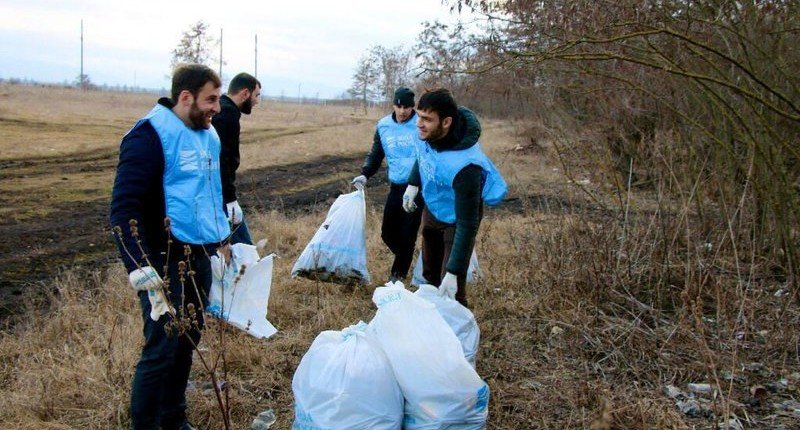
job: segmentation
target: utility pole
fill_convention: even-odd
[[[255,39],[254,62],[255,66],[254,71],[254,76],[257,80],[258,78],[258,38],[256,33],[255,35]]]
[[[219,76],[220,80],[222,80],[222,76],[223,56],[223,30],[224,29],[220,28],[220,39],[219,68]]]
[[[83,23],[83,19],[81,19],[80,47],[80,71],[79,80],[81,88],[84,92],[86,89],[84,74],[84,60],[83,62],[84,54],[84,36]]]

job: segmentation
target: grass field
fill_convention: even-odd
[[[669,267],[663,280],[652,280],[653,290],[637,291],[637,265],[649,256],[650,211],[654,205],[645,191],[631,196],[631,222],[623,226],[604,185],[591,172],[571,169],[569,178],[547,139],[533,145],[525,133],[533,124],[486,119],[481,143],[511,184],[507,201],[497,209],[487,209],[478,237],[477,251],[485,276],[467,292],[482,334],[476,369],[491,388],[489,429],[714,428],[733,419],[745,428],[800,428],[798,334],[800,315],[796,301],[780,294],[780,284],[754,282],[742,290],[735,275],[723,272],[703,286],[681,282],[686,267]],[[129,426],[128,407],[130,383],[142,339],[139,309],[106,230],[107,208],[120,136],[156,102],[153,95],[101,93],[42,87],[0,86],[0,233],[10,240],[1,248],[7,325],[0,333],[0,427],[19,429],[119,429]],[[263,341],[212,321],[201,346],[209,356],[220,350],[219,336],[224,336],[233,429],[247,428],[257,412],[270,408],[278,415],[277,429],[290,429],[293,418],[291,376],[316,335],[325,330],[338,330],[375,315],[371,294],[376,285],[353,289],[290,277],[291,266],[323,219],[335,195],[349,190],[349,179],[357,174],[381,111],[363,112],[343,107],[264,103],[243,120],[242,175],[244,204],[254,238],[267,238],[267,251],[278,253],[268,317],[280,332]],[[378,179],[367,188],[369,269],[376,284],[385,280],[392,259],[380,239],[380,217],[386,186]],[[202,429],[222,429],[214,396],[207,389],[209,378],[196,362],[189,394],[190,419]],[[686,392],[688,383],[710,383],[713,393],[693,395],[698,413],[684,414],[664,389],[671,384]],[[713,291],[714,301],[694,300],[697,289]]]

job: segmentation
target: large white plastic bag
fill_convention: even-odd
[[[482,277],[482,272],[480,268],[475,250],[473,249],[470,259],[467,273],[466,282],[471,283],[475,282],[476,279]],[[414,268],[412,276],[411,285],[418,286],[430,283],[423,277],[422,250],[420,249]]]
[[[365,333],[367,325],[363,322],[340,331],[325,331],[319,334],[303,357],[293,377],[292,386],[295,402],[295,418],[293,429],[330,429],[399,430],[403,417],[403,397],[390,365],[379,345]]]
[[[211,256],[212,274],[212,282],[210,290],[207,311],[213,315],[258,338],[268,338],[278,331],[266,318],[271,287],[274,253],[260,259],[255,246],[240,243],[231,246],[231,261],[229,265],[223,265],[218,256]],[[241,274],[243,266],[245,272]]]
[[[404,429],[453,429],[476,430],[484,428],[488,417],[489,388],[465,359],[460,342],[432,303],[406,290],[399,281],[376,289],[373,295],[373,301],[379,308],[370,325],[370,329],[388,358],[406,401],[404,412]]]
[[[292,277],[302,276],[307,278],[346,284],[370,284],[370,276],[367,269],[365,224],[366,218],[366,208],[363,189],[351,193],[340,195],[330,208],[326,218],[300,256],[292,269]]]
[[[459,340],[465,357],[474,369],[476,362],[476,357],[478,349],[480,336],[480,331],[476,321],[472,312],[453,298],[446,295],[441,295],[437,287],[429,284],[422,284],[414,294],[434,304],[437,310],[453,331]]]

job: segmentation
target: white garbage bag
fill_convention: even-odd
[[[209,294],[209,302],[206,310],[214,316],[258,338],[268,338],[278,331],[266,318],[271,287],[274,253],[260,259],[255,246],[240,243],[231,246],[231,264],[224,264],[218,255],[211,256],[212,282]]]
[[[461,344],[465,358],[474,368],[476,364],[476,357],[478,349],[480,336],[480,331],[475,318],[471,311],[462,305],[452,297],[446,295],[442,295],[438,287],[427,284],[422,284],[414,294],[434,304],[437,310],[456,335]]]
[[[423,277],[422,251],[420,248],[414,267],[412,276],[411,285],[418,286],[430,283]],[[475,250],[473,249],[470,259],[467,273],[466,282],[472,283],[482,276],[482,272],[480,268]]]
[[[292,429],[330,429],[399,430],[403,419],[403,397],[388,360],[378,344],[365,333],[367,326],[364,321],[340,331],[325,331],[319,334],[303,357],[293,377],[292,386],[295,403],[295,420]]]
[[[488,414],[489,388],[466,360],[459,340],[432,303],[406,290],[401,282],[396,282],[376,289],[372,300],[379,308],[370,325],[370,329],[388,358],[406,401],[404,411],[404,429],[453,429],[476,430],[485,428]]]
[[[297,276],[344,284],[370,284],[370,276],[367,269],[365,224],[366,218],[366,209],[363,189],[338,196],[329,210],[326,218],[297,260],[292,270],[292,278]]]

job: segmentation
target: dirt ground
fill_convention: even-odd
[[[116,251],[108,224],[109,197],[82,202],[65,202],[55,205],[45,214],[21,220],[5,217],[0,220],[0,235],[5,238],[0,245],[0,254],[7,257],[0,259],[0,271],[3,275],[0,285],[0,315],[8,315],[17,309],[26,289],[35,288],[40,290],[49,286],[51,278],[64,269],[100,269],[116,258]],[[342,166],[358,166],[363,157],[326,157],[313,161],[245,171],[239,175],[240,193],[251,208],[260,211],[278,208],[287,213],[313,210],[317,204],[327,204],[349,185],[345,182],[336,178]],[[63,173],[72,172],[113,171],[117,157],[116,153],[100,154],[78,154],[65,159],[43,158],[3,162],[0,172],[0,180],[29,179],[49,172],[56,167]],[[21,205],[19,196],[5,193],[0,196],[0,206]],[[380,173],[373,181],[377,186],[380,182]],[[27,205],[36,205],[37,201],[28,199]],[[282,195],[279,190],[297,190]],[[306,187],[307,183],[315,183],[313,189]]]
[[[89,273],[107,266],[118,257],[108,225],[109,200],[121,135],[154,103],[154,95],[82,93],[77,90],[0,85],[0,188],[0,234],[4,239],[0,244],[0,318],[16,313],[28,293],[38,294],[53,288],[52,279],[65,270]],[[347,109],[302,107],[268,104],[266,108],[242,119],[242,166],[237,178],[244,209],[260,212],[272,209],[288,214],[313,211],[321,204],[328,205],[339,193],[350,190],[349,179],[357,173],[370,144],[375,119],[385,112],[379,111],[357,116]],[[570,203],[554,189],[552,196],[528,188],[508,198],[503,207],[504,211],[518,212],[529,209],[560,212]],[[367,201],[373,205],[382,205],[386,174],[382,171],[371,177],[369,187],[377,191]],[[26,107],[25,99],[36,98],[49,107],[44,115]],[[92,109],[98,104],[104,107],[99,110]]]

